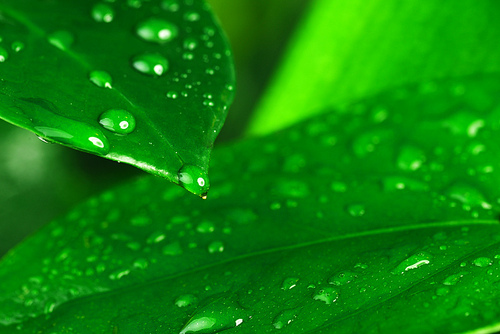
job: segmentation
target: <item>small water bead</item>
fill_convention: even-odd
[[[162,9],[167,11],[174,12],[178,11],[180,7],[178,0],[163,0],[161,3],[161,7]]]
[[[17,53],[23,50],[25,46],[24,43],[23,43],[19,41],[16,41],[11,44],[11,46],[12,50]]]
[[[203,198],[206,198],[206,195],[210,186],[208,177],[205,171],[201,168],[193,165],[186,164],[178,171],[178,177],[180,185],[189,191]]]
[[[328,305],[332,304],[332,303],[336,302],[339,296],[338,292],[334,289],[330,287],[325,287],[327,288],[322,288],[317,290],[313,297],[314,301],[315,300],[321,301]]]
[[[132,64],[135,69],[142,73],[152,76],[161,76],[167,71],[169,67],[169,63],[167,59],[161,55],[157,53],[146,53],[136,56],[132,60]]]
[[[179,242],[177,241],[176,241],[167,245],[162,248],[162,252],[164,255],[168,255],[173,256],[182,254],[183,252]]]
[[[198,42],[193,38],[187,38],[184,40],[183,47],[187,50],[194,50],[198,46]]]
[[[299,280],[299,278],[291,277],[290,278],[286,278],[282,283],[281,289],[286,291],[287,290],[294,289],[292,288],[296,287],[297,283]]]
[[[452,285],[456,285],[460,280],[462,277],[468,274],[468,272],[464,271],[448,276],[443,282],[443,284],[448,286]]]
[[[213,223],[209,221],[204,221],[197,226],[196,230],[200,233],[212,233],[215,229],[215,227]]]
[[[174,91],[171,91],[167,92],[166,96],[171,99],[177,99],[178,95],[178,93]]]
[[[136,124],[135,119],[132,114],[125,110],[117,109],[111,109],[101,114],[99,118],[99,124],[108,130],[118,134],[128,134],[134,131]]]
[[[492,265],[493,263],[491,259],[486,257],[478,257],[480,258],[476,258],[473,262],[474,265],[480,267],[486,267]]]
[[[186,294],[178,297],[175,301],[175,305],[181,308],[189,306],[197,302],[197,298],[194,295],[190,294]]]
[[[288,325],[294,320],[298,317],[297,316],[298,310],[294,309],[289,309],[291,310],[287,310],[283,311],[276,316],[273,320],[273,324],[274,328],[279,329],[281,329]]]
[[[109,275],[109,279],[114,280],[118,280],[130,274],[130,269],[119,269],[114,271]]]
[[[353,217],[360,217],[364,215],[365,213],[365,209],[364,205],[360,204],[351,204],[353,205],[349,205],[347,208],[348,213]]]
[[[193,60],[194,58],[194,54],[189,52],[186,52],[182,54],[183,59],[188,60]]]
[[[209,253],[213,254],[214,253],[222,253],[224,250],[224,245],[222,242],[218,241],[213,241],[215,242],[210,243],[208,247],[208,249]]]
[[[423,251],[418,253],[411,256],[400,263],[391,273],[395,275],[403,274],[404,273],[421,267],[429,264],[433,257],[432,255]]]
[[[8,59],[9,55],[7,51],[7,50],[3,49],[5,48],[0,47],[0,63],[3,62],[4,62]]]
[[[333,181],[330,186],[333,191],[336,192],[342,193],[347,191],[347,185],[343,182],[337,181]]]
[[[48,40],[50,44],[51,44],[59,49],[64,51],[69,49],[73,43],[74,41],[74,37],[70,32],[62,30],[58,31],[56,31],[52,33],[48,36]]]
[[[458,183],[448,188],[447,195],[451,198],[457,200],[464,204],[465,207],[470,209],[470,207],[480,206],[484,209],[491,209],[492,205],[486,201],[482,193],[477,189],[465,184]]]
[[[142,0],[127,0],[127,5],[132,8],[136,8],[136,9],[141,7],[142,5]]]
[[[401,150],[399,155],[397,159],[397,164],[400,169],[406,171],[414,171],[420,168],[425,161],[426,157],[423,151],[415,147],[411,146],[404,146]]]
[[[390,176],[383,179],[383,187],[385,191],[390,191],[401,190],[405,189],[413,191],[425,191],[429,189],[429,187],[426,183],[413,179],[404,177],[396,176]]]
[[[96,86],[101,87],[108,88],[112,89],[112,80],[111,76],[108,72],[104,71],[93,71],[89,73],[89,78]]]
[[[92,8],[91,15],[93,19],[97,22],[101,22],[108,23],[112,22],[114,18],[114,11],[109,5],[102,3],[97,3],[99,4],[95,4]]]
[[[164,43],[170,41],[178,35],[178,28],[173,24],[161,19],[151,18],[139,24],[136,30],[137,35],[146,41],[151,42],[160,43]]]
[[[354,280],[358,276],[354,273],[349,271],[345,271],[337,274],[329,278],[328,281],[329,284],[333,284],[339,286],[350,283],[350,282]]]
[[[136,259],[133,263],[133,267],[139,269],[146,269],[148,266],[149,265],[147,260],[143,258],[139,258],[141,259]]]
[[[191,11],[189,11],[185,13],[184,18],[187,21],[191,22],[195,22],[200,20],[200,14],[197,12]]]

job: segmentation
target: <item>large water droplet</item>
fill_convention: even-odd
[[[5,62],[8,58],[9,55],[8,54],[7,50],[3,49],[5,48],[0,47],[0,63],[3,62]]]
[[[402,274],[408,271],[419,268],[430,263],[430,261],[433,257],[432,255],[423,251],[418,253],[411,256],[400,263],[391,273],[397,275]]]
[[[339,296],[338,292],[334,289],[330,287],[325,287],[327,288],[321,288],[317,290],[313,297],[314,301],[315,300],[321,301],[329,305],[333,303],[337,300]]]
[[[135,119],[132,114],[125,110],[117,109],[113,109],[105,112],[100,115],[99,119],[99,123],[106,129],[115,133],[120,134],[128,134],[134,131],[136,124]]]
[[[174,25],[164,20],[160,19],[151,18],[143,22],[138,26],[136,31],[137,35],[146,41],[160,43],[164,43],[173,39],[178,35],[178,28]]]
[[[198,317],[200,318],[195,318],[191,320],[188,324],[186,324],[179,334],[183,334],[193,332],[197,332],[206,330],[212,328],[217,322],[216,318],[210,317]]]
[[[202,198],[206,198],[206,195],[209,188],[209,180],[207,175],[204,170],[199,167],[192,165],[186,164],[179,170],[178,174],[179,184],[187,190],[193,193],[202,197]]]
[[[99,87],[112,88],[112,80],[111,76],[108,72],[104,71],[93,71],[89,73],[89,78],[93,83]]]
[[[132,64],[135,69],[142,73],[153,76],[160,76],[164,74],[168,70],[169,66],[168,60],[160,54],[154,53],[146,53],[136,56],[132,60]]]
[[[486,267],[492,265],[492,263],[493,263],[491,259],[486,257],[478,257],[480,258],[476,258],[473,262],[474,265],[480,267]]]
[[[191,305],[197,301],[197,299],[194,295],[190,294],[186,294],[178,297],[175,301],[175,305],[179,307],[186,307],[190,305]]]
[[[101,22],[108,23],[114,20],[114,11],[109,5],[102,3],[98,3],[93,6],[91,13],[93,19],[97,22]]]
[[[70,48],[74,41],[74,37],[70,32],[62,30],[58,31],[56,31],[48,35],[48,39],[49,43],[63,51],[67,50]]]

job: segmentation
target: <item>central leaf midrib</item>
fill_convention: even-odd
[[[9,16],[24,26],[35,35],[42,39],[49,44],[47,40],[48,33],[43,29],[28,19],[17,11],[5,5],[0,4],[0,11],[4,11]],[[128,103],[135,108],[135,110],[140,112],[147,123],[155,132],[165,142],[182,164],[184,164],[184,161],[178,152],[178,150],[175,150],[171,142],[163,134],[142,107],[138,107],[129,100],[124,93],[113,87],[112,89]],[[94,68],[82,58],[70,50],[60,50],[51,45],[49,45],[72,58],[88,72],[89,72]],[[66,117],[64,114],[60,116]]]
[[[64,302],[59,306],[69,303],[76,303],[82,300],[91,300],[100,298],[118,293],[124,290],[134,289],[140,286],[149,285],[201,272],[211,268],[229,263],[263,255],[303,248],[335,241],[358,238],[377,235],[417,230],[436,228],[464,226],[471,225],[499,225],[499,222],[495,220],[457,220],[459,221],[437,222],[403,226],[388,228],[384,228],[332,237],[303,243],[264,250],[233,257],[222,261],[212,263],[202,267],[198,267],[194,269],[187,270],[183,272],[162,277],[142,282],[137,282],[130,285],[120,287],[104,292],[94,293]]]

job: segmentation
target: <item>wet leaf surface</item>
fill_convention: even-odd
[[[42,138],[114,160],[130,164],[179,184],[178,171],[184,166],[192,166],[201,171],[208,185],[208,166],[212,145],[222,126],[233,97],[234,71],[229,47],[205,1],[119,1],[115,2],[81,1],[45,1],[17,0],[1,2],[0,7],[0,118],[32,131]],[[203,188],[196,194],[201,195],[208,189]]]
[[[494,333],[500,315],[499,294],[500,271],[499,176],[500,147],[496,140],[500,126],[500,87],[498,75],[479,75],[458,80],[430,82],[397,89],[318,117],[268,137],[241,142],[215,151],[213,160],[212,189],[209,199],[204,202],[157,178],[141,178],[89,200],[39,232],[11,252],[0,265],[0,332],[41,333],[145,332],[158,333],[332,333],[413,333],[464,332],[486,327]]]

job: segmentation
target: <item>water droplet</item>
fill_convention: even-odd
[[[354,217],[360,217],[364,215],[365,213],[365,208],[363,205],[359,204],[352,204],[347,207],[347,210],[350,215]]]
[[[196,303],[197,299],[194,295],[190,294],[186,294],[178,297],[175,301],[175,305],[181,308],[182,307],[186,307],[195,303]]]
[[[161,4],[162,9],[167,10],[165,11],[175,12],[179,10],[179,4],[177,0],[163,0]]]
[[[314,300],[322,301],[328,305],[333,303],[337,300],[339,296],[338,292],[334,289],[330,287],[325,287],[327,288],[322,288],[317,290],[313,297]]]
[[[276,184],[274,190],[278,194],[287,197],[299,198],[303,198],[308,196],[310,192],[307,184],[303,182],[295,180],[279,180]]]
[[[160,43],[164,43],[173,39],[178,35],[178,28],[174,25],[164,20],[160,19],[151,18],[143,22],[138,26],[136,31],[137,35],[146,41]]]
[[[184,40],[183,47],[187,50],[193,50],[197,47],[198,43],[197,43],[196,39],[192,38],[187,38]]]
[[[413,191],[425,191],[429,189],[429,187],[426,183],[413,179],[405,177],[395,176],[390,176],[383,179],[383,187],[385,191],[390,191],[401,190],[405,189]]]
[[[136,259],[133,263],[133,267],[135,268],[142,269],[146,269],[148,266],[148,261],[146,259],[142,258],[138,259]]]
[[[116,280],[121,279],[121,278],[130,274],[130,269],[119,269],[114,271],[109,275],[109,279],[114,280]]]
[[[273,326],[277,329],[281,329],[288,325],[294,320],[298,317],[297,316],[298,311],[295,309],[289,309],[291,310],[287,310],[283,311],[276,316],[273,320]]]
[[[199,233],[212,233],[215,229],[215,227],[213,223],[209,221],[204,221],[198,225],[196,229]]]
[[[200,318],[195,318],[186,324],[179,334],[183,334],[193,332],[203,331],[212,328],[217,322],[216,318],[210,317],[198,317]]]
[[[142,73],[153,76],[160,76],[164,74],[168,70],[169,66],[168,60],[160,54],[154,53],[146,53],[136,56],[132,60],[132,64],[135,69]]]
[[[209,180],[207,175],[204,170],[199,167],[192,165],[186,164],[178,171],[178,177],[180,185],[184,187],[187,190],[195,194],[206,198],[206,195],[209,188]]]
[[[447,194],[450,198],[456,199],[464,204],[464,209],[468,210],[472,207],[479,206],[485,209],[491,209],[492,205],[490,203],[486,202],[484,198],[482,193],[476,189],[464,184],[460,183],[452,186],[448,189]]]
[[[114,20],[114,11],[109,5],[102,3],[97,3],[99,4],[95,4],[92,8],[91,14],[93,19],[97,22],[101,22],[108,23]]]
[[[343,271],[329,278],[328,281],[329,284],[333,284],[338,286],[342,285],[347,284],[354,280],[358,276],[354,273],[349,271]]]
[[[0,47],[0,63],[3,62],[5,62],[8,58],[9,55],[8,54],[7,50],[3,49],[5,48]]]
[[[414,171],[420,168],[425,161],[426,157],[423,151],[415,147],[411,146],[404,146],[401,150],[399,155],[397,159],[397,164],[399,168],[405,171]]]
[[[418,253],[411,256],[400,263],[391,273],[395,275],[403,274],[404,273],[410,270],[416,269],[421,267],[430,263],[430,260],[434,257],[430,254],[422,251]]]
[[[23,43],[19,41],[16,41],[12,43],[11,47],[13,51],[17,53],[18,52],[22,51],[23,50],[25,46],[24,43]]]
[[[224,245],[222,242],[218,241],[213,241],[215,242],[210,243],[208,247],[208,249],[209,253],[213,254],[214,253],[222,253],[224,250]]]
[[[106,129],[115,133],[120,134],[128,134],[134,131],[136,124],[135,119],[132,114],[125,110],[115,109],[111,109],[101,114],[99,118],[99,123]]]
[[[167,92],[166,96],[169,98],[173,99],[177,99],[178,95],[178,93],[174,91],[170,91],[168,92]]]
[[[331,189],[336,192],[342,193],[347,191],[347,185],[344,183],[339,181],[335,181],[331,183]]]
[[[196,12],[192,11],[188,11],[190,12],[186,12],[184,16],[184,19],[191,22],[195,22],[200,20],[200,14]]]
[[[112,80],[111,76],[108,72],[104,71],[94,71],[90,72],[89,77],[92,82],[99,87],[110,88],[111,90],[112,86]]]
[[[283,281],[281,289],[286,290],[284,291],[292,289],[295,287],[296,287],[297,283],[299,280],[299,278],[291,277],[293,278],[287,278]]]
[[[56,31],[52,33],[48,36],[48,39],[49,43],[63,51],[68,50],[74,42],[74,38],[72,34],[68,31],[60,30],[61,31]]]
[[[182,254],[183,252],[179,242],[177,241],[176,241],[167,245],[162,248],[162,253],[165,255],[169,255],[173,256]]]
[[[456,285],[460,280],[462,277],[468,274],[468,272],[462,271],[464,272],[459,272],[459,273],[448,276],[443,282],[444,285],[448,285],[448,286],[452,285]]]
[[[149,244],[153,244],[158,243],[162,241],[166,238],[165,234],[161,231],[155,231],[147,238],[146,242]]]
[[[486,267],[492,265],[492,263],[493,263],[491,259],[486,257],[478,257],[480,258],[476,258],[473,262],[474,265],[480,267]]]

